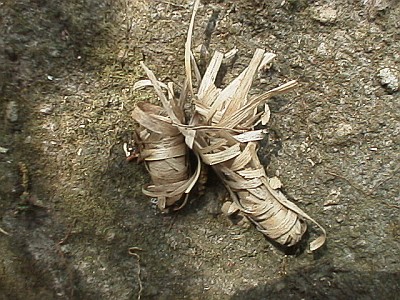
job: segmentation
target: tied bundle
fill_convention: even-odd
[[[157,199],[157,205],[161,211],[166,212],[181,209],[186,203],[190,192],[198,179],[200,172],[200,162],[197,168],[192,174],[189,162],[189,151],[185,143],[185,140],[177,124],[182,124],[185,118],[178,99],[174,97],[172,84],[165,85],[157,81],[153,73],[142,63],[142,66],[151,80],[138,81],[133,88],[137,89],[148,86],[153,86],[162,102],[163,107],[144,102],[138,103],[133,111],[132,116],[138,124],[135,130],[135,143],[138,149],[137,157],[139,161],[144,161],[151,178],[152,183],[143,187],[142,190],[144,194],[153,198]],[[166,89],[168,93],[168,98],[163,94],[162,88]]]
[[[141,64],[149,79],[138,82],[138,86],[152,86],[161,100],[162,108],[140,104],[136,107],[133,116],[140,125],[137,131],[141,154],[147,163],[153,184],[143,190],[148,195],[158,197],[161,209],[175,204],[185,194],[185,202],[188,194],[198,179],[202,162],[211,166],[229,191],[232,201],[224,204],[223,208],[229,215],[240,214],[255,224],[256,228],[270,239],[284,246],[293,246],[301,240],[307,228],[306,220],[313,222],[322,230],[322,235],[310,243],[310,250],[314,251],[323,245],[326,239],[326,232],[318,223],[285,197],[279,190],[278,180],[268,178],[257,155],[258,143],[264,136],[264,131],[253,129],[260,123],[265,126],[270,116],[267,100],[276,95],[287,92],[296,86],[296,81],[292,81],[257,96],[248,96],[255,75],[272,61],[275,55],[258,48],[247,68],[236,78],[223,89],[217,87],[214,83],[224,57],[219,51],[215,52],[202,78],[191,50],[191,41],[195,15],[199,5],[198,0],[195,3],[185,46],[185,79],[179,99],[175,99],[171,86],[158,81],[152,72],[142,62]],[[182,146],[184,142],[193,151],[198,159],[196,171],[189,177],[190,169],[187,165],[187,154]],[[183,105],[186,101],[194,106],[188,125],[184,121]],[[178,174],[174,183],[175,190],[168,189],[168,167]],[[199,85],[196,92],[191,81],[193,70]],[[165,166],[165,176],[158,176],[159,165]],[[265,109],[258,113],[258,107],[263,104]],[[178,149],[175,155],[171,155],[174,148]],[[144,108],[148,108],[147,119]],[[167,90],[168,98],[162,90]],[[174,163],[170,161],[173,157]]]
[[[263,130],[254,130],[255,126],[260,123],[264,125],[269,121],[270,112],[266,101],[273,96],[287,91],[296,86],[296,82],[292,81],[257,96],[252,97],[248,96],[255,74],[271,62],[276,55],[257,49],[248,67],[235,79],[223,89],[219,89],[214,85],[214,81],[221,65],[223,58],[223,53],[215,53],[206,71],[195,98],[195,111],[191,120],[190,124],[197,128],[193,148],[207,165],[211,165],[223,182],[231,195],[233,202],[225,206],[225,211],[229,214],[239,213],[247,218],[256,225],[257,229],[270,239],[284,246],[293,246],[300,241],[307,228],[304,220],[307,219],[321,226],[289,200],[278,190],[274,180],[269,179],[257,155],[258,141],[264,137]],[[325,231],[324,234],[310,244],[310,249],[314,250],[320,247],[325,241]],[[264,103],[264,110],[260,112],[256,108]]]

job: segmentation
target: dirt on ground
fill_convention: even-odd
[[[193,195],[184,210],[170,214],[162,214],[140,189],[150,181],[144,165],[126,161],[122,144],[131,142],[134,125],[131,114],[137,100],[157,101],[152,91],[133,91],[135,81],[146,78],[138,63],[143,59],[162,81],[173,80],[179,87],[183,82],[184,47],[193,1],[95,0],[0,0],[0,219],[0,299],[396,299],[400,290],[400,194],[399,190],[400,134],[400,4],[397,0],[323,1],[291,0],[202,1],[195,23],[193,46],[197,58],[199,46],[204,45],[210,53],[238,48],[237,59],[220,81],[223,87],[248,64],[257,47],[278,54],[272,67],[255,80],[252,93],[256,94],[293,79],[299,80],[299,87],[292,92],[270,100],[272,114],[267,136],[262,142],[258,153],[270,176],[279,175],[285,195],[326,228],[328,236],[327,245],[314,253],[307,251],[307,243],[318,234],[318,228],[309,223],[309,234],[298,248],[285,251],[270,243],[253,226],[247,229],[233,225],[219,211],[226,191],[211,172],[204,196]]]

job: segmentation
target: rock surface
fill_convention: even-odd
[[[399,73],[394,70],[390,68],[384,68],[379,71],[378,76],[380,80],[381,85],[385,87],[389,93],[393,93],[399,90],[399,78],[400,77]]]
[[[327,229],[328,242],[325,248],[313,255],[306,251],[307,240],[297,249],[285,253],[267,241],[252,227],[245,229],[232,225],[219,212],[224,190],[212,172],[204,197],[193,196],[188,206],[179,213],[162,216],[140,190],[149,180],[144,166],[126,162],[122,144],[131,142],[133,127],[131,113],[137,100],[157,101],[153,93],[132,91],[133,84],[144,76],[138,62],[143,59],[160,79],[181,83],[183,76],[183,49],[193,1],[180,0],[158,1],[85,0],[55,1],[15,0],[0,3],[0,50],[0,103],[0,145],[10,151],[0,154],[0,228],[10,235],[0,232],[0,299],[136,299],[140,293],[142,299],[375,299],[394,299],[399,291],[399,171],[400,153],[399,92],[386,90],[393,81],[377,77],[382,68],[396,69],[400,62],[398,34],[400,7],[396,1],[386,1],[385,9],[372,6],[376,1],[329,0],[330,11],[321,1],[203,1],[196,20],[193,48],[206,44],[209,52],[238,49],[237,60],[227,65],[227,75],[218,79],[223,86],[247,65],[256,47],[277,53],[277,60],[255,82],[253,93],[258,93],[295,78],[301,84],[295,92],[270,99],[271,117],[268,128],[268,138],[261,143],[259,154],[271,177],[278,174],[286,195]],[[18,109],[17,116],[6,112],[11,100]],[[310,223],[310,239],[318,232]]]

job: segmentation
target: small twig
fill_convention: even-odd
[[[338,174],[328,171],[324,171],[328,174],[336,177],[341,179],[345,181],[352,187],[360,193],[368,197],[371,197],[371,194],[367,192],[366,192],[357,186],[351,181],[347,178]]]
[[[0,232],[6,235],[10,236],[10,233],[9,233],[0,227]]]
[[[400,209],[400,205],[396,205],[390,204],[386,202],[383,201],[382,203],[387,206],[393,208],[395,208]]]
[[[138,295],[137,299],[140,300],[143,289],[143,287],[140,275],[141,275],[140,257],[139,254],[136,253],[136,251],[142,251],[144,250],[138,247],[130,247],[128,250],[128,254],[132,256],[135,256],[137,260],[137,268],[138,268],[137,272],[137,276],[139,284],[139,288]]]
[[[77,219],[74,219],[72,223],[70,225],[67,233],[64,238],[63,238],[57,243],[60,245],[61,245],[65,244],[68,238],[69,238],[76,223]]]

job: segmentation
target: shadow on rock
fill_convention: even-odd
[[[398,299],[397,293],[400,289],[400,273],[372,272],[360,272],[349,270],[344,270],[336,269],[328,264],[303,270],[287,276],[280,280],[250,289],[237,292],[231,299],[234,300],[245,299]]]

